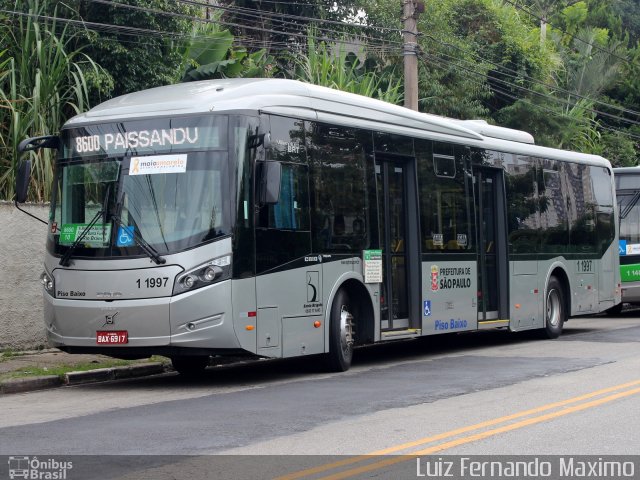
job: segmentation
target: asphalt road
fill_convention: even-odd
[[[229,473],[238,458],[245,458],[243,478],[262,478],[333,462],[337,458],[347,461],[346,472],[330,478],[402,478],[400,474],[374,466],[363,472],[350,470],[359,463],[347,456],[371,453],[419,455],[636,455],[640,453],[640,319],[638,310],[615,318],[602,316],[573,319],[566,324],[564,336],[554,341],[536,339],[530,334],[511,334],[499,331],[428,338],[358,349],[351,371],[341,374],[327,374],[318,369],[315,359],[258,362],[209,370],[200,380],[186,380],[172,373],[148,378],[0,397],[0,455],[159,455],[155,457],[136,457],[134,473],[122,467],[101,478],[166,478],[188,478],[241,478]],[[167,457],[173,455],[208,455],[225,454],[214,466],[199,458]],[[414,461],[404,462],[408,479],[417,477]],[[86,472],[94,472],[99,459],[85,462]]]

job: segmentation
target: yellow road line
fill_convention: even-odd
[[[348,470],[324,477],[318,480],[339,480],[363,473],[379,469],[413,459],[465,444],[473,442],[528,426],[533,425],[552,419],[557,418],[604,404],[618,399],[627,397],[635,394],[640,393],[640,388],[636,388],[631,390],[626,391],[557,411],[524,420],[501,427],[443,443],[429,448],[414,452],[410,455],[405,455],[398,457],[394,457]]]
[[[337,468],[371,459],[371,457],[385,455],[398,452],[405,449],[414,447],[466,433],[479,429],[488,427],[512,420],[546,411],[552,409],[561,407],[584,400],[625,388],[640,385],[640,380],[630,382],[602,389],[561,401],[551,403],[505,416],[431,436],[384,449],[379,450],[366,454],[319,466],[278,477],[274,480],[292,480],[320,473]]]

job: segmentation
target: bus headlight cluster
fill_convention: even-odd
[[[231,255],[227,255],[213,259],[207,262],[178,276],[175,282],[173,292],[174,295],[199,288],[230,278],[231,274]]]
[[[43,272],[42,272],[40,276],[40,280],[44,288],[49,294],[53,296],[54,294],[54,282],[52,277],[45,271]]]

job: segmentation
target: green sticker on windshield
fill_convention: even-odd
[[[82,242],[84,244],[91,247],[100,247],[109,244],[111,236],[111,224],[96,224],[89,229],[84,236]],[[63,224],[60,233],[59,243],[70,245],[81,235],[88,224],[83,223],[81,224]]]

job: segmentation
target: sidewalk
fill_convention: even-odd
[[[163,357],[154,357],[147,359],[129,361],[116,359],[101,355],[71,355],[56,349],[49,349],[41,351],[17,352],[5,352],[0,355],[0,394],[17,393],[46,388],[52,388],[61,386],[151,375],[165,372],[169,364],[169,360]]]

